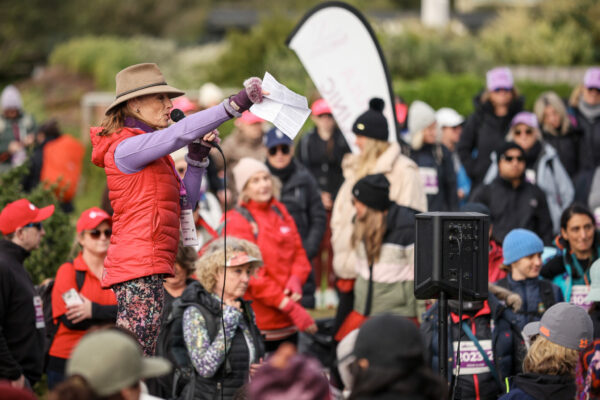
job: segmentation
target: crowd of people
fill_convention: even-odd
[[[352,125],[355,143],[349,143],[335,123],[334,111],[323,98],[311,103],[313,129],[295,141],[248,110],[265,95],[260,78],[247,78],[241,91],[228,97],[215,85],[204,85],[197,101],[169,85],[156,63],[129,66],[117,74],[115,98],[98,127],[91,127],[92,163],[106,171],[105,198],[77,216],[74,258],[63,262],[53,279],[36,286],[22,264],[44,239],[44,221],[52,217],[54,206],[39,208],[24,197],[8,204],[0,211],[0,382],[0,394],[27,397],[45,373],[51,399],[225,398],[372,399],[579,399],[600,397],[600,173],[600,67],[590,67],[569,100],[544,91],[528,112],[507,67],[487,71],[485,88],[475,97],[473,114],[465,117],[448,107],[437,110],[417,99],[396,119],[403,129],[396,141],[390,141],[384,99],[372,98]],[[489,217],[488,279],[489,298],[477,301],[449,300],[448,329],[449,360],[440,359],[438,303],[414,298],[416,214],[429,211],[479,212]],[[39,126],[24,110],[18,89],[7,85],[0,98],[0,172],[27,162],[31,168],[22,185],[27,192],[41,183],[54,189],[59,207],[71,213],[83,160],[83,147],[51,120]],[[313,309],[322,304],[335,304],[335,314],[327,324],[314,317]],[[217,127],[234,117],[234,131],[221,142]],[[186,118],[172,118],[172,109],[181,109]],[[448,376],[436,374],[443,362]]]

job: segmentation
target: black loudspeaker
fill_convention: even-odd
[[[441,291],[444,291],[449,299],[458,299],[460,272],[462,276],[462,288],[463,298],[467,300],[488,299],[488,275],[489,219],[486,215],[473,212],[429,212],[416,215],[416,229],[414,285],[416,299],[429,299],[438,298]]]

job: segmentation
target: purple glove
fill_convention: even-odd
[[[262,100],[262,83],[261,78],[253,77],[246,80],[244,84],[245,89],[241,90],[238,94],[229,97],[229,105],[237,112],[241,113],[248,110],[252,105],[254,103],[260,103]]]
[[[212,147],[210,143],[203,140],[198,139],[188,145],[188,153],[187,157],[191,160],[198,162],[204,161],[208,155]],[[218,137],[219,133],[216,129],[211,132],[217,134],[215,141],[218,145],[219,141]]]

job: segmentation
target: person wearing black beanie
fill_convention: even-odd
[[[424,310],[423,304],[414,298],[414,268],[415,210],[410,208],[397,205],[389,199],[390,181],[382,174],[372,174],[361,179],[352,187],[353,201],[356,215],[351,238],[351,247],[358,276],[355,283],[353,308],[337,333],[335,339],[339,341],[348,333],[357,328],[370,316],[385,313],[393,313],[410,318],[415,322]]]
[[[339,328],[354,306],[353,287],[357,276],[355,250],[350,246],[356,210],[352,205],[354,185],[362,178],[371,174],[383,174],[389,183],[389,200],[399,205],[423,212],[427,211],[427,200],[416,163],[402,153],[400,144],[388,141],[389,131],[387,121],[382,112],[385,106],[383,99],[373,98],[369,103],[369,108],[357,118],[353,125],[353,131],[356,135],[357,154],[346,154],[342,163],[344,182],[340,188],[333,207],[331,221],[333,257],[333,268],[337,279],[336,283],[339,293],[339,302],[336,316],[335,329]]]
[[[383,114],[383,111],[385,104],[383,100],[379,98],[372,98],[369,103],[369,109],[358,117],[352,127],[352,131],[357,135],[371,138],[376,140],[387,141],[389,136],[387,120]]]

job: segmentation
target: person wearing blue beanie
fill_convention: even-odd
[[[505,278],[498,281],[496,285],[503,287],[519,295],[522,300],[522,304],[516,315],[517,324],[521,331],[528,322],[539,321],[544,311],[556,303],[564,300],[560,288],[549,281],[543,280],[539,277],[542,265],[541,254],[544,249],[543,241],[537,234],[527,229],[518,228],[512,230],[505,236],[502,247],[504,260],[503,267],[508,270],[508,274]]]

